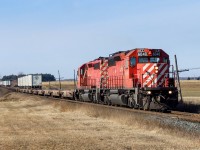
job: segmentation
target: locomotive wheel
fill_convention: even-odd
[[[80,95],[79,93],[79,98],[77,99],[78,101],[82,101],[81,93]]]
[[[138,109],[139,107],[140,106],[136,105],[135,104],[134,109]]]
[[[128,97],[128,107],[133,108],[134,108],[136,104],[134,99],[130,97],[129,99]]]
[[[134,108],[134,105],[132,101],[130,104],[130,108]]]
[[[108,104],[107,99],[106,95],[105,97],[104,95],[104,104],[107,105]]]
[[[92,97],[92,103],[98,103],[96,99],[96,96],[94,94]]]
[[[74,92],[73,95],[75,101],[78,101],[80,99],[78,97],[81,95],[77,94]]]
[[[109,101],[111,100],[108,100],[108,104],[106,105],[111,106],[113,104]]]

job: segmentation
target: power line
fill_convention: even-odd
[[[196,68],[183,69],[177,71],[179,72],[184,72],[192,70],[196,70],[200,69],[200,67],[198,67]]]

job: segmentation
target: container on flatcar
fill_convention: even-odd
[[[42,75],[40,74],[32,74],[28,75],[18,78],[18,86],[20,87],[35,88],[41,88],[42,84]]]
[[[2,85],[6,87],[11,85],[11,81],[9,80],[5,80],[7,81],[3,81],[2,84]]]

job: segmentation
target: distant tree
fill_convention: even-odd
[[[48,74],[42,74],[42,81],[45,82],[52,81],[56,81],[56,79],[54,75]]]
[[[18,78],[25,76],[26,75],[22,72],[19,72],[18,74]]]
[[[6,76],[3,76],[2,80],[4,81],[9,80],[17,80],[18,77],[15,75],[10,75]]]
[[[197,77],[197,80],[200,80],[200,77]]]
[[[25,76],[25,74],[21,72],[17,75],[11,75],[3,76],[2,80],[4,81],[9,80],[16,80],[21,77]],[[55,79],[54,75],[48,74],[42,74],[42,80],[43,82],[52,81],[56,81],[56,77]]]
[[[191,80],[190,76],[189,78],[188,76],[187,80]]]

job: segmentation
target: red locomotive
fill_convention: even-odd
[[[172,66],[172,71],[170,71],[170,64],[169,55],[161,49],[156,49],[139,48],[131,50],[125,51],[120,51],[112,54],[107,57],[101,57],[99,58],[84,64],[78,69],[78,78],[77,89],[75,93],[75,98],[84,101],[89,101],[98,103],[102,103],[110,105],[116,105],[127,106],[133,108],[137,108],[147,110],[165,110],[170,108],[174,108],[178,103],[178,91],[176,86],[175,88],[174,72]]]

